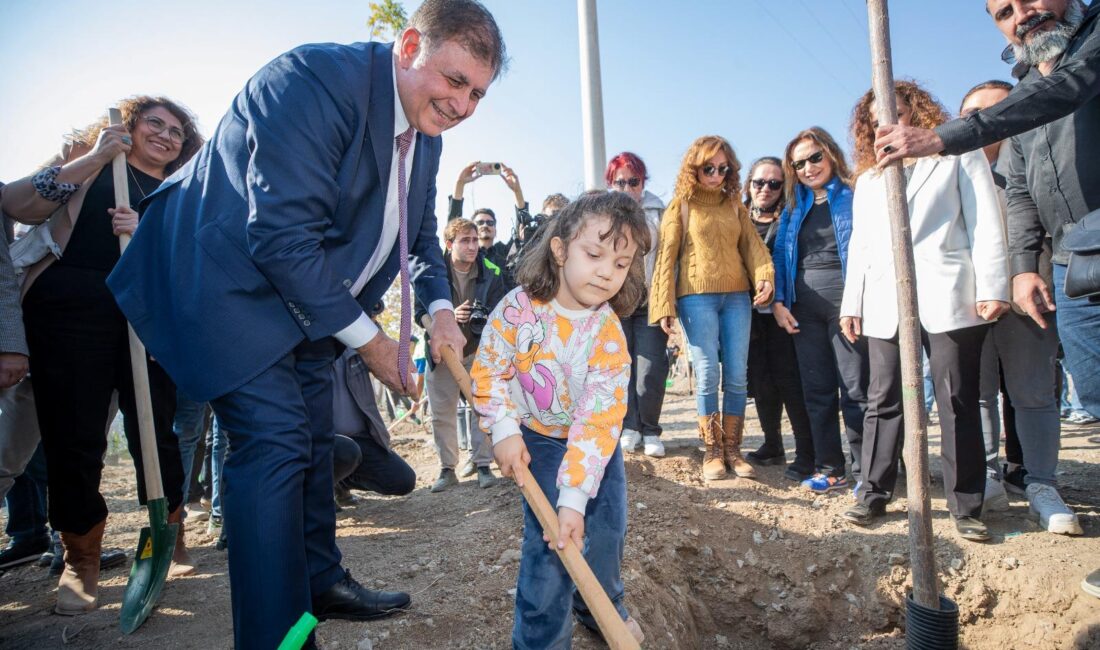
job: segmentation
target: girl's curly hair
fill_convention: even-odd
[[[874,148],[876,117],[872,111],[875,98],[873,88],[862,96],[853,109],[850,127],[850,136],[852,141],[857,176],[875,165],[877,161]],[[910,124],[915,127],[932,129],[948,121],[950,117],[948,110],[933,96],[914,81],[896,81],[895,90],[898,101],[907,104],[911,110]]]
[[[720,152],[725,154],[731,168],[724,181],[722,189],[725,195],[736,201],[741,189],[740,178],[741,165],[729,142],[720,136],[711,135],[699,137],[695,140],[684,155],[677,178],[674,191],[675,196],[681,199],[690,199],[698,185],[697,172],[708,160]]]
[[[160,106],[169,111],[181,122],[185,137],[178,157],[166,166],[165,171],[166,175],[170,175],[189,161],[205,142],[198,132],[196,118],[187,108],[165,97],[157,96],[134,96],[119,101],[118,107],[122,115],[123,123],[127,130],[132,132],[136,127],[138,119],[147,111]],[[107,116],[101,118],[83,129],[74,129],[65,139],[68,145],[90,149],[94,147],[101,131],[109,124]]]

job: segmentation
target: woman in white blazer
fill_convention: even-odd
[[[929,355],[941,424],[941,449],[946,499],[961,537],[978,542],[990,539],[981,517],[985,483],[984,451],[979,404],[981,349],[990,324],[1009,308],[1009,285],[1006,269],[1006,247],[993,176],[981,150],[960,156],[932,157],[906,162],[907,194],[916,272],[916,287],[923,342]],[[868,91],[855,107],[852,122],[858,177],[853,204],[853,227],[841,314],[841,328],[847,338],[868,337],[870,372],[862,461],[864,482],[857,494],[857,504],[843,515],[850,521],[863,526],[884,513],[897,480],[897,462],[903,431],[896,280],[884,175],[874,168],[873,134],[876,127],[873,92]],[[896,83],[900,124],[931,128],[949,119],[946,110],[929,93],[910,81]]]

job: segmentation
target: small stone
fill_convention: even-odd
[[[507,594],[511,597],[515,597],[517,590],[516,588],[512,588],[507,590]]]
[[[728,646],[729,642],[727,637],[719,634],[715,636],[715,641],[718,646],[723,647]]]
[[[424,624],[428,626],[429,627],[434,627],[434,619],[430,617],[425,619],[424,620]]]
[[[774,541],[782,537],[777,529],[772,529],[768,536],[769,541]]]
[[[1006,557],[1002,559],[1002,564],[1008,569],[1016,569],[1019,565],[1019,561],[1014,557]]]
[[[961,570],[965,562],[960,558],[956,557],[950,561],[949,566],[956,571]]]
[[[806,572],[811,575],[815,573],[817,569],[817,565],[816,564],[812,564],[806,567]]]
[[[745,562],[752,566],[757,566],[758,561],[753,551],[751,549],[745,553]]]
[[[356,647],[359,650],[373,650],[373,644],[370,638],[366,636],[360,639]]]
[[[736,563],[737,561],[738,568],[743,568],[745,563],[744,560],[740,559],[737,559]]]
[[[694,529],[689,529],[686,531],[688,535],[695,537],[699,537],[700,533],[699,529],[696,529],[692,528]]]
[[[648,506],[644,503],[640,502],[636,502],[635,506],[637,510],[646,510]]]
[[[896,566],[900,566],[904,565],[906,561],[906,557],[902,554],[898,553],[890,553],[888,556],[888,561],[890,565]]]
[[[754,531],[752,536],[754,543],[758,545],[762,544],[764,540],[762,534],[758,531]]]
[[[505,549],[495,563],[498,565],[506,565],[520,561],[522,555],[520,549]]]
[[[845,593],[845,598],[850,604],[854,606],[859,607],[860,602],[858,597],[851,593]]]

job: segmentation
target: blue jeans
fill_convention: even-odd
[[[1092,415],[1100,417],[1100,347],[1097,343],[1100,339],[1100,302],[1093,302],[1086,298],[1070,299],[1064,293],[1066,266],[1053,264],[1055,302],[1057,306],[1057,327],[1065,355],[1065,363],[1073,379],[1081,404]]]
[[[225,432],[220,425],[219,418],[215,415],[212,419],[211,429],[207,438],[208,446],[208,452],[211,456],[210,471],[211,506],[211,516],[222,517],[221,493],[222,475],[226,453],[228,449],[228,440]]]
[[[563,564],[542,538],[542,527],[525,500],[523,504],[524,520],[522,552],[517,583],[512,641],[516,650],[559,650],[571,647],[572,627],[570,608],[574,611],[579,621],[590,629],[597,629],[595,621],[577,592]],[[620,573],[627,525],[626,484],[621,447],[615,444],[615,451],[606,468],[596,497],[588,502],[585,518],[585,541],[583,553],[593,572],[624,620],[629,616],[623,604],[624,588]],[[531,457],[530,471],[551,504],[556,504],[558,499],[557,474],[566,450],[566,440],[549,438],[521,426],[523,438]]]
[[[695,294],[677,299],[677,308],[688,342],[696,378],[697,414],[703,416],[719,412],[718,386],[721,375],[723,397],[721,412],[727,415],[744,416],[748,390],[747,367],[751,322],[751,300],[746,292]]]

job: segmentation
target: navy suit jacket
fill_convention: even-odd
[[[146,199],[140,227],[107,282],[119,305],[151,353],[192,400],[205,401],[231,392],[273,365],[305,339],[316,341],[344,329],[381,297],[399,271],[398,244],[356,299],[348,292],[379,243],[394,144],[394,95],[392,45],[375,43],[304,45],[276,58],[250,79],[201,151]],[[409,251],[429,266],[416,282],[418,297],[426,304],[451,297],[439,245],[434,210],[441,138],[417,134],[408,198]]]

